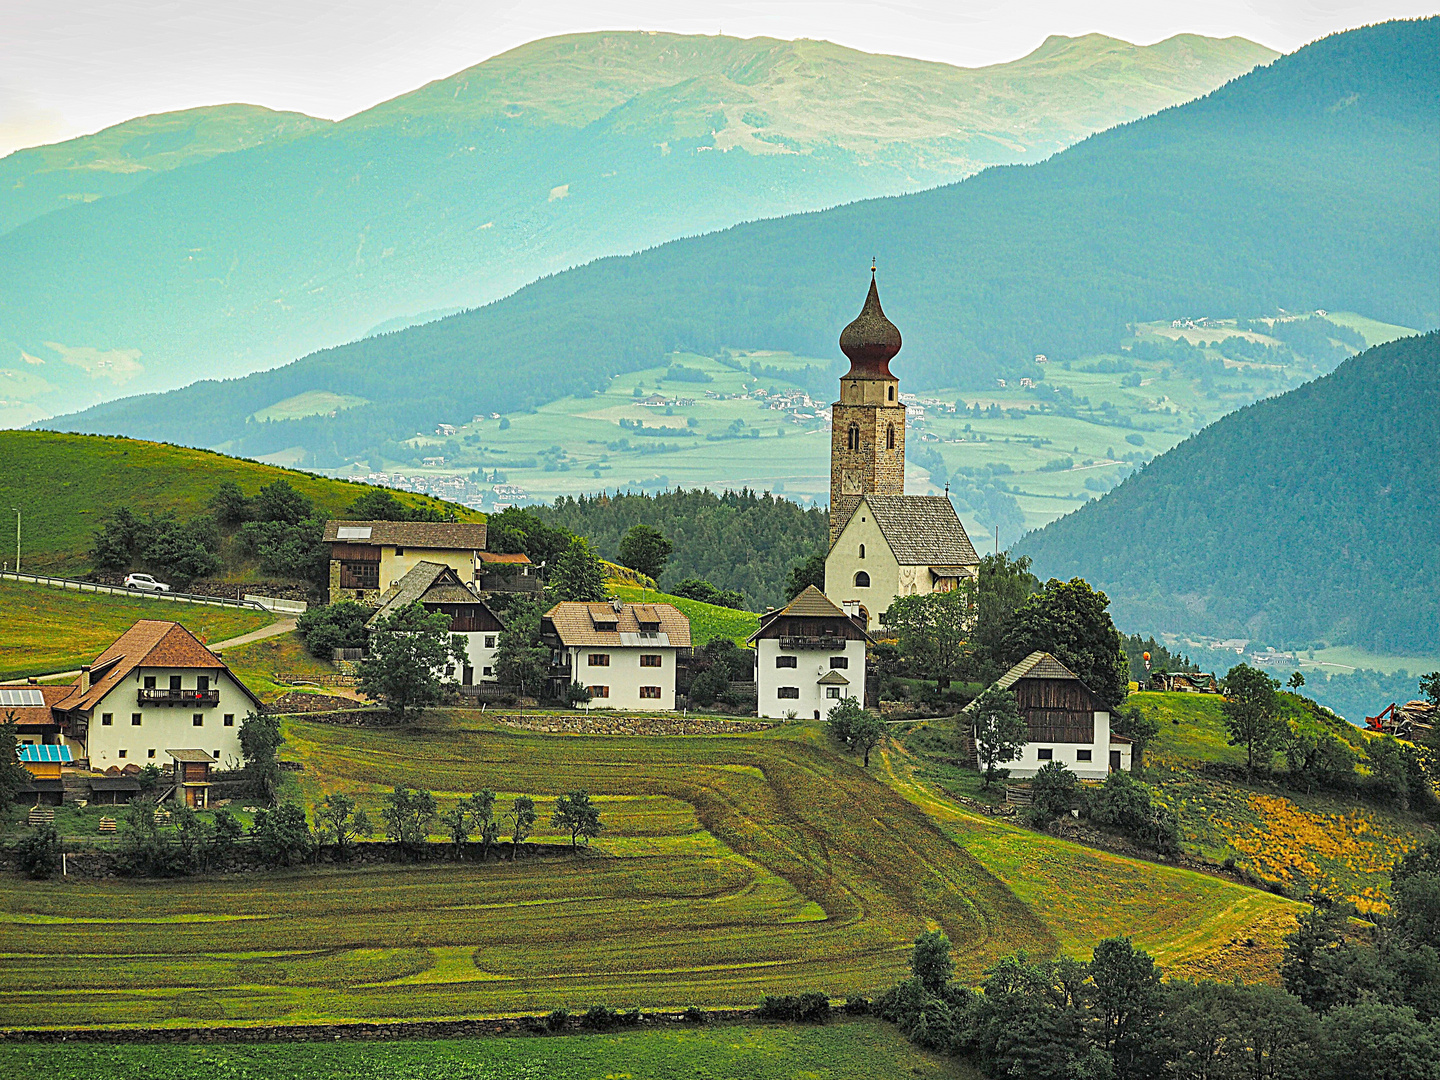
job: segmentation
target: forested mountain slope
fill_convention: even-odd
[[[0,237],[0,365],[17,373],[4,395],[27,403],[30,420],[126,393],[172,388],[200,377],[238,376],[356,336],[397,317],[484,303],[540,277],[594,259],[753,219],[950,182],[995,163],[1039,160],[1097,130],[1199,95],[1275,55],[1250,41],[1183,36],[1142,48],[1104,37],[1053,38],[1021,61],[975,70],[845,49],[823,42],[616,32],[573,35],[534,42],[303,137],[226,155],[153,178],[130,193],[36,219]],[[61,149],[27,151],[13,168]]]
[[[992,386],[994,377],[1033,372],[1034,353],[1061,359],[1118,346],[1130,322],[1194,315],[1247,316],[1277,309],[1358,311],[1404,325],[1428,327],[1440,322],[1440,230],[1433,196],[1440,179],[1440,138],[1433,120],[1440,84],[1433,58],[1440,42],[1440,19],[1385,24],[1326,38],[1191,103],[1096,136],[1038,165],[992,169],[951,187],[745,226],[594,264],[535,283],[503,301],[431,324],[321,352],[279,369],[229,383],[205,382],[166,396],[125,400],[54,421],[55,427],[140,434],[260,455],[296,445],[311,449],[321,465],[356,459],[380,443],[479,412],[523,408],[661,362],[665,352],[682,348],[713,355],[721,346],[782,349],[813,357],[835,357],[837,332],[856,313],[871,255],[880,256],[886,310],[906,335],[897,370],[909,390],[939,385]],[[329,415],[263,423],[246,420],[256,411],[309,390],[351,395],[369,402]]]
[[[1279,647],[1305,646],[1317,641],[1356,645],[1377,652],[1426,654],[1440,637],[1440,488],[1440,331],[1372,348],[1312,383],[1228,415],[1154,461],[1103,497],[1022,540],[1016,551],[1031,556],[1040,576],[1082,576],[1109,595],[1116,622],[1125,626],[1251,638]]]
[[[160,173],[266,143],[306,135],[330,126],[330,121],[292,112],[281,112],[246,104],[229,104],[142,116],[88,135],[45,146],[22,149],[0,159],[0,235],[40,215],[131,191]]]

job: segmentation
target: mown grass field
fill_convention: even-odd
[[[630,1080],[789,1080],[799,1075],[814,1080],[867,1080],[896,1076],[965,1080],[978,1076],[960,1063],[916,1050],[891,1026],[874,1020],[844,1020],[821,1028],[749,1024],[542,1038],[504,1038],[434,1041],[304,1043],[296,1045],[142,1046],[115,1045],[0,1046],[0,1072],[17,1078],[44,1077],[54,1080],[89,1080],[102,1075],[115,1080],[189,1080],[199,1074],[214,1080],[357,1080],[529,1080],[594,1080],[601,1077]]]
[[[216,642],[257,630],[276,621],[277,617],[268,612],[163,601],[134,597],[79,592],[0,579],[0,608],[5,614],[4,630],[0,634],[0,680],[76,669],[92,660],[137,620],[160,619],[178,622],[205,641]]]
[[[939,926],[953,939],[961,978],[975,979],[995,957],[1021,948],[1038,955],[1089,948],[1097,935],[1130,934],[1149,947],[1175,942],[1164,957],[1175,971],[1213,968],[1237,937],[1274,937],[1276,910],[1294,907],[1261,893],[1036,837],[1020,856],[1008,831],[892,777],[874,763],[869,773],[826,747],[818,730],[794,724],[761,735],[671,738],[542,735],[486,723],[469,714],[437,714],[406,730],[354,729],[290,721],[283,755],[306,763],[298,779],[307,807],[324,791],[345,790],[372,809],[388,786],[403,782],[427,786],[442,804],[487,785],[499,792],[502,810],[517,791],[537,797],[545,840],[553,798],[581,786],[601,800],[606,831],[587,854],[539,862],[302,869],[216,881],[0,881],[0,1013],[14,1026],[296,1022],[531,1013],[603,1003],[619,1007],[753,1004],[765,993],[821,989],[837,996],[873,992],[903,976],[915,934]]]
[[[207,512],[217,485],[228,480],[237,481],[248,496],[282,476],[322,512],[337,515],[370,487],[204,451],[117,437],[61,434],[36,431],[0,431],[0,505],[21,508],[22,568],[40,574],[84,568],[95,529],[110,513],[123,506],[137,512],[173,510],[181,519]],[[395,493],[406,505],[428,505],[454,512],[461,521],[483,520],[483,516],[465,507],[407,493]],[[13,566],[13,515],[9,543],[0,542]]]
[[[331,676],[336,674],[335,666],[329,662],[317,660],[307,650],[298,633],[292,631],[222,650],[222,657],[249,689],[267,703],[284,693],[299,689],[314,689],[275,682],[276,675]]]
[[[619,598],[628,602],[661,602],[673,604],[689,618],[693,643],[697,649],[717,637],[729,638],[742,645],[759,627],[759,616],[753,613],[709,604],[636,586],[611,583],[608,587]]]
[[[1159,798],[1178,813],[1186,848],[1217,863],[1228,859],[1263,880],[1280,883],[1299,896],[1314,890],[1352,900],[1364,911],[1383,911],[1388,907],[1389,869],[1405,851],[1418,844],[1431,829],[1420,815],[1386,808],[1328,792],[1303,793],[1260,782],[1248,784],[1205,774],[1207,762],[1242,768],[1247,760],[1243,747],[1229,746],[1218,695],[1146,693],[1132,695],[1129,701],[1160,722],[1160,735],[1146,752],[1146,779],[1154,785]],[[1352,726],[1338,732],[1355,746],[1362,747],[1368,736]],[[1306,714],[1290,705],[1287,710],[1303,727],[1314,726]]]

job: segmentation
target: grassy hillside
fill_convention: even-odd
[[[243,375],[364,334],[396,317],[486,303],[544,275],[599,258],[753,220],[949,183],[992,164],[1037,161],[1093,132],[1200,95],[1275,55],[1250,41],[1184,36],[1142,48],[1099,36],[1053,38],[1027,58],[978,70],[854,51],[823,42],[604,31],[536,41],[309,135],[219,157],[155,177],[132,192],[37,219],[1,237],[0,361],[22,381],[15,424],[127,393],[167,389],[201,376]],[[375,402],[390,395],[336,387]]]
[[[142,619],[176,620],[205,642],[214,643],[264,627],[277,620],[268,612],[159,601],[133,597],[81,593],[0,579],[0,610],[5,611],[5,632],[0,637],[0,680],[72,670],[92,660],[129,626]]]
[[[1229,777],[1222,779],[1205,766],[1215,763],[1243,767],[1245,759],[1243,748],[1229,746],[1218,695],[1140,693],[1127,700],[1160,722],[1160,737],[1146,752],[1146,779],[1156,785],[1160,799],[1178,813],[1185,848],[1218,863],[1228,859],[1257,878],[1280,883],[1299,896],[1317,891],[1354,900],[1364,911],[1388,908],[1389,870],[1401,853],[1416,845],[1433,827],[1419,815],[1383,808],[1332,793],[1303,794],[1268,784],[1247,785]],[[1362,749],[1368,737],[1357,729],[1343,725],[1328,728]],[[1304,730],[1315,724],[1290,698],[1289,716]]]
[[[748,637],[759,627],[759,617],[751,612],[735,610],[635,586],[611,584],[608,588],[619,598],[628,602],[654,601],[673,604],[690,619],[692,638],[695,647],[700,647],[717,637],[727,637],[743,645]]]
[[[1061,361],[1118,349],[1135,322],[1319,308],[1356,311],[1386,322],[1424,326],[1440,321],[1440,245],[1432,207],[1440,145],[1425,104],[1437,87],[1433,56],[1440,19],[1378,26],[1334,36],[1233,81],[1208,97],[1097,135],[1035,166],[994,168],[949,188],[750,224],[557,274],[485,308],[338,348],[232,383],[201,383],[168,396],[129,399],[55,421],[62,427],[155,434],[187,444],[232,444],[255,456],[304,445],[322,466],[361,459],[454,417],[535,407],[565,393],[604,390],[615,375],[653,368],[678,349],[715,357],[722,348],[777,350],[828,360],[864,294],[863,266],[879,254],[886,309],[907,340],[895,367],[907,389],[995,387],[995,379],[1031,375],[1036,353]],[[313,390],[352,394],[372,402],[323,416],[246,425],[254,412]]]
[[[1440,510],[1434,479],[1440,472],[1440,443],[1428,436],[1440,422],[1440,332],[1371,348],[1322,379],[1225,417],[1164,456],[1099,500],[1021,542],[1016,551],[1033,557],[1038,574],[1080,575],[1107,593],[1121,625],[1251,639],[1285,649],[1315,649],[1344,644],[1383,653],[1429,653],[1440,634],[1440,571],[1432,539]]]
[[[1112,875],[1090,871],[1085,850],[1042,838],[1035,852],[1046,872],[1032,876],[1022,900],[971,849],[949,838],[923,808],[820,744],[817,732],[798,724],[759,736],[673,737],[554,736],[520,731],[467,715],[435,715],[403,732],[289,722],[284,755],[305,763],[298,795],[308,807],[324,791],[344,790],[373,810],[389,784],[425,784],[446,804],[462,793],[490,786],[504,807],[518,791],[538,797],[544,839],[551,798],[579,786],[599,798],[606,830],[587,857],[515,864],[380,866],[338,871],[301,870],[235,880],[221,893],[205,882],[111,883],[99,888],[8,878],[0,886],[9,921],[0,923],[0,948],[11,957],[0,974],[0,1002],[11,1025],[160,1025],[475,1015],[569,1007],[753,1003],[764,993],[821,988],[840,996],[884,987],[905,970],[910,940],[929,924],[953,939],[961,977],[974,980],[991,959],[1020,947],[1047,956],[1102,923],[1107,933],[1132,934],[1147,948],[1168,942],[1170,971],[1201,970],[1233,955],[1232,972],[1263,979],[1294,906],[1262,893],[1151,864],[1111,859]],[[997,836],[990,822],[975,820],[973,836]],[[1249,953],[1230,944],[1237,935],[1261,943]],[[1012,857],[978,841],[998,863]],[[114,922],[116,907],[130,911],[134,921]]]
[[[0,1046],[0,1068],[15,1076],[45,1076],[55,1080],[87,1080],[101,1073],[113,1080],[189,1080],[198,1073],[214,1074],[217,1064],[247,1076],[302,1076],[316,1080],[346,1080],[359,1074],[377,1077],[425,1077],[429,1080],[469,1080],[478,1076],[533,1076],[553,1080],[591,1080],[596,1076],[667,1080],[703,1061],[706,1080],[786,1080],[795,1076],[795,1063],[802,1061],[811,1080],[870,1080],[875,1077],[913,1076],[941,1080],[972,1080],[979,1075],[956,1061],[916,1049],[891,1025],[875,1020],[848,1019],[822,1027],[748,1024],[696,1029],[673,1028],[557,1038],[317,1043],[192,1048],[181,1046]]]
[[[0,430],[0,504],[21,509],[21,561],[23,570],[39,573],[73,572],[84,568],[93,533],[100,521],[122,506],[139,512],[171,510],[183,518],[209,512],[208,504],[219,484],[228,480],[238,482],[248,496],[281,476],[325,513],[339,515],[369,487],[181,447],[127,439]],[[460,521],[483,520],[483,516],[462,506],[401,492],[396,497],[410,506],[431,506],[455,513]],[[0,541],[11,569],[14,565],[13,531],[9,543]]]
[[[44,214],[131,191],[155,175],[231,152],[308,134],[328,127],[332,122],[293,112],[278,112],[254,105],[229,104],[138,117],[95,133],[54,144],[19,150],[0,159],[0,235]]]

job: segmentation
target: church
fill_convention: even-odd
[[[979,558],[948,496],[908,496],[904,493],[906,410],[900,399],[898,380],[888,367],[902,346],[900,330],[883,314],[873,267],[872,278],[862,312],[841,333],[839,344],[851,367],[840,381],[840,400],[833,404],[829,526],[830,546],[826,561],[825,596],[862,620],[866,630],[877,630],[893,598],[953,590],[964,580],[978,581]]]

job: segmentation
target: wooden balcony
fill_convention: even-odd
[[[843,651],[847,639],[837,635],[823,635],[819,636],[782,636],[779,640],[781,650],[826,650]]]
[[[198,707],[208,707],[217,706],[219,702],[219,692],[217,687],[205,690],[158,688],[140,688],[138,692],[138,705],[178,705]]]

